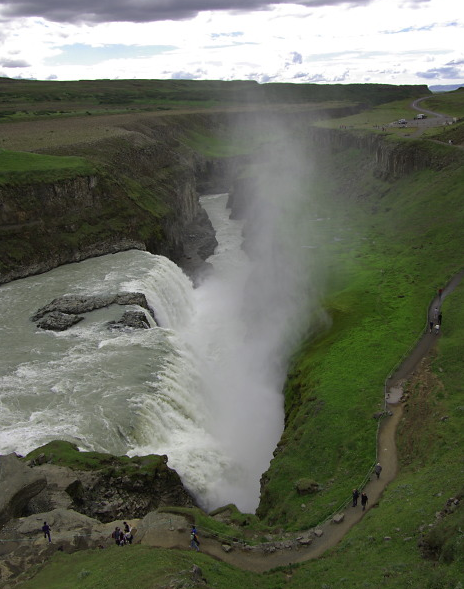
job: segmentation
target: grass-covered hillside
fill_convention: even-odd
[[[260,84],[250,81],[144,80],[88,80],[64,82],[21,80],[0,78],[0,123],[9,121],[53,117],[65,118],[71,116],[144,111],[191,109],[195,108],[208,109],[233,105],[239,106],[285,103],[341,102],[355,104],[371,105],[430,94],[426,86],[397,86],[382,84],[323,85],[319,84]]]
[[[307,529],[322,522],[350,498],[351,489],[362,484],[376,459],[377,420],[372,417],[384,408],[384,382],[426,328],[428,303],[450,278],[463,269],[464,183],[464,153],[458,143],[451,145],[428,138],[387,137],[390,146],[398,144],[397,157],[423,148],[428,154],[428,167],[400,166],[401,175],[386,174],[378,151],[372,150],[356,136],[350,147],[314,142],[306,126],[295,126],[291,134],[299,145],[292,159],[280,134],[256,136],[247,144],[248,126],[229,136],[256,150],[260,157],[242,169],[243,177],[265,178],[270,196],[286,202],[285,178],[292,178],[291,190],[302,194],[293,225],[276,224],[284,240],[298,240],[314,279],[307,296],[317,293],[327,321],[313,315],[313,328],[293,352],[284,389],[286,428],[264,479],[258,522],[253,516],[221,530],[222,535],[278,535]],[[397,434],[399,467],[396,479],[387,487],[381,498],[335,548],[317,559],[260,574],[245,571],[209,557],[179,548],[171,551],[138,546],[55,555],[49,564],[20,586],[26,589],[56,588],[113,589],[129,584],[140,589],[157,589],[200,586],[223,589],[254,586],[258,589],[456,589],[464,587],[464,389],[462,382],[464,347],[464,283],[443,301],[443,329],[430,358],[421,363],[405,386],[408,397]],[[225,134],[197,128],[187,139],[190,149],[223,155],[239,150]],[[303,498],[296,491],[300,479],[313,479],[320,490]],[[191,571],[194,563],[202,568],[203,581],[193,581]],[[203,516],[198,527],[218,525]],[[396,105],[388,104],[385,110],[398,112]],[[337,130],[350,135],[350,128]]]
[[[309,338],[294,356],[285,390],[287,427],[267,477],[268,481],[259,511],[263,521],[255,530],[263,534],[263,523],[275,532],[308,528],[321,521],[349,497],[351,488],[363,480],[376,456],[376,422],[371,415],[383,406],[384,380],[425,328],[428,303],[449,278],[462,268],[463,168],[452,163],[440,169],[415,172],[395,181],[377,179],[372,159],[365,151],[353,150],[317,158],[316,170],[307,176],[308,212],[331,213],[324,230],[317,233],[326,268],[324,305],[333,322],[327,330]],[[42,587],[101,588],[123,586],[124,571],[131,570],[131,583],[142,589],[194,586],[191,573],[193,563],[201,567],[206,587],[231,588],[252,585],[260,589],[392,588],[457,589],[464,581],[463,497],[464,391],[461,383],[464,333],[464,285],[459,286],[443,303],[443,330],[432,357],[420,366],[406,388],[409,397],[398,432],[399,473],[378,502],[335,548],[321,558],[258,575],[182,549],[169,551],[141,546],[54,556],[52,563],[21,587],[38,589]],[[319,483],[322,491],[303,500],[296,492],[294,482],[308,475]],[[255,525],[249,518],[247,532]]]

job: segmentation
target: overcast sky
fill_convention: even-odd
[[[109,78],[246,79],[261,82],[377,83],[442,85],[464,84],[464,7],[461,0],[305,0],[290,2],[283,0],[270,4],[261,0],[0,0],[0,76],[41,79],[71,80]]]

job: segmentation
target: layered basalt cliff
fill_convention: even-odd
[[[169,257],[194,276],[203,260],[213,252],[216,244],[212,228],[198,201],[199,194],[233,190],[230,205],[237,216],[243,208],[243,183],[248,194],[253,179],[242,179],[239,172],[249,159],[246,147],[241,155],[208,156],[192,145],[192,134],[224,138],[225,145],[232,134],[245,145],[253,133],[271,137],[274,129],[284,129],[296,136],[314,160],[330,157],[334,153],[352,149],[363,150],[371,160],[376,176],[388,181],[421,169],[441,169],[460,155],[455,150],[439,153],[447,148],[425,141],[396,141],[383,134],[362,133],[344,129],[322,129],[311,124],[323,114],[311,112],[212,113],[161,118],[134,119],[121,136],[86,144],[66,145],[45,153],[85,156],[94,164],[95,174],[54,181],[0,186],[0,283],[46,271],[62,264],[128,249],[142,249]],[[337,110],[323,116],[341,116],[347,112]]]
[[[46,271],[63,264],[109,253],[136,248],[167,256],[177,262],[193,276],[201,261],[213,252],[216,244],[212,229],[198,202],[198,194],[227,191],[247,155],[206,156],[190,145],[192,133],[228,137],[250,137],[250,127],[266,135],[276,125],[298,125],[300,120],[307,124],[328,114],[319,112],[300,112],[278,113],[263,112],[213,113],[180,116],[134,119],[119,136],[97,141],[38,150],[42,153],[57,155],[76,155],[85,157],[95,165],[95,174],[48,182],[40,180],[0,185],[0,283]],[[345,109],[334,109],[333,116],[348,114]]]
[[[98,142],[92,146],[80,145],[61,149],[60,153],[91,156],[95,165],[95,173],[90,176],[79,176],[51,182],[41,181],[0,186],[0,283],[46,271],[63,264],[101,255],[129,249],[141,249],[166,256],[176,261],[183,260],[187,241],[192,251],[192,223],[203,250],[203,258],[213,253],[216,244],[212,228],[198,202],[199,192],[224,189],[230,177],[225,160],[206,159],[179,142],[185,130],[175,125],[164,127],[161,134],[149,129],[131,131],[121,139]]]
[[[387,134],[361,133],[344,129],[325,129],[313,127],[308,137],[309,142],[316,148],[314,152],[317,157],[326,157],[331,154],[351,149],[358,149],[363,151],[371,157],[375,175],[386,180],[398,179],[410,173],[427,169],[440,170],[461,158],[461,154],[456,151],[450,151],[446,145],[439,146],[436,142],[410,139],[406,141],[400,141],[389,138]]]

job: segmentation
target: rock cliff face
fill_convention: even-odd
[[[265,134],[271,132],[273,125],[297,125],[300,119],[306,124],[321,117],[322,113],[263,113],[223,113],[169,117],[168,123],[163,117],[133,121],[123,136],[88,144],[67,145],[46,153],[85,156],[95,164],[95,173],[89,176],[68,178],[59,181],[0,186],[0,284],[22,277],[44,272],[62,264],[128,249],[144,249],[182,263],[192,275],[200,261],[212,253],[216,244],[211,226],[198,205],[199,193],[227,192],[246,156],[212,157],[202,155],[190,146],[191,133],[229,135],[233,133],[239,138],[252,127]],[[191,226],[202,248],[200,256],[192,255]],[[345,110],[337,109],[334,115],[348,114]]]
[[[128,249],[142,249],[166,256],[176,261],[183,257],[188,225],[201,219],[202,246],[208,256],[212,253],[216,244],[213,231],[198,203],[198,195],[205,190],[225,190],[230,176],[227,162],[204,158],[180,142],[186,131],[180,126],[174,124],[160,129],[136,128],[118,141],[112,140],[93,146],[74,146],[60,152],[88,156],[89,150],[96,165],[95,175],[52,182],[38,182],[34,184],[4,185],[0,187],[0,283],[46,271],[62,264]]]
[[[345,130],[331,129],[322,129],[314,127],[308,137],[310,144],[317,148],[316,152],[323,157],[333,153],[351,149],[358,149],[366,152],[372,157],[375,168],[375,175],[387,180],[396,179],[413,172],[427,169],[440,170],[460,156],[443,146],[443,153],[437,158],[437,145],[431,150],[431,143],[411,139],[407,142],[390,140],[385,136],[378,134],[359,134]]]

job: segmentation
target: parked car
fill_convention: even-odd
[[[419,114],[414,117],[416,120],[420,120],[425,119],[428,117],[424,114]]]
[[[403,118],[404,119],[399,119],[398,122],[398,124],[402,125],[406,125],[407,124],[407,120]]]

